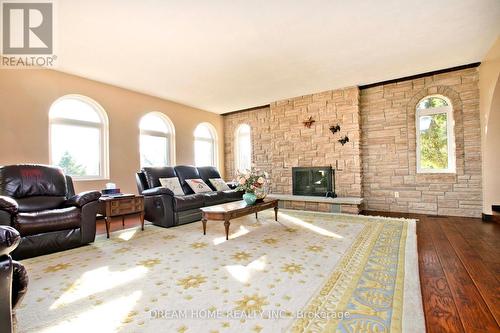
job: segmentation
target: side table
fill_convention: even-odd
[[[125,216],[129,215],[138,214],[141,221],[141,230],[144,230],[144,196],[140,195],[125,195],[121,196],[100,197],[99,201],[99,205],[97,213],[104,216],[106,227],[107,238],[109,238],[109,232],[111,219],[114,217],[121,217],[123,227],[124,225]]]

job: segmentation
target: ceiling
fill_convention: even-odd
[[[169,1],[161,0],[56,0],[56,48],[59,70],[217,113],[223,113],[265,104],[278,100],[331,89],[372,83],[481,61],[500,33],[500,0],[386,0],[382,1],[288,0],[190,0]]]

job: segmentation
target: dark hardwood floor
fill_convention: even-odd
[[[483,222],[479,219],[473,218],[430,216],[426,215],[380,212],[363,212],[367,215],[379,215],[393,217],[402,217],[418,219],[417,228],[417,241],[418,245],[420,278],[427,332],[466,332],[483,333],[500,332],[500,224]]]
[[[402,217],[418,219],[417,228],[417,236],[419,259],[420,278],[426,326],[429,333],[446,332],[460,332],[487,333],[500,332],[500,224],[483,222],[479,219],[473,218],[451,217],[443,217],[413,214],[380,212],[363,212],[367,215],[378,215],[392,217]],[[120,219],[116,219],[111,225],[111,232],[140,225],[139,218],[132,216],[126,218],[124,228]],[[104,220],[97,220],[97,233],[101,234],[105,232]]]

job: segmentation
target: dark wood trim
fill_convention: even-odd
[[[451,72],[465,69],[478,67],[482,63],[478,62],[473,63],[449,68],[428,72],[400,78],[393,79],[359,86],[360,90],[366,89],[382,85],[390,84],[410,80],[412,80],[424,77]]]
[[[266,105],[257,106],[249,108],[233,111],[221,114],[223,116],[231,115],[244,112],[257,110],[260,109],[268,107],[270,107],[270,104],[266,104]]]
[[[493,215],[489,214],[482,213],[482,221],[485,222],[489,222],[493,221]]]
[[[500,205],[492,205],[492,211],[499,212],[500,212]]]

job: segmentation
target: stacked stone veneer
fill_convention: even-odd
[[[253,162],[256,166],[271,172],[273,193],[292,194],[292,166],[337,166],[337,193],[341,196],[364,197],[364,209],[372,210],[480,217],[481,213],[481,170],[478,71],[473,68],[359,90],[355,87],[330,91],[288,99],[271,103],[269,107],[231,114],[224,116],[226,172],[228,178],[234,177],[234,133],[239,124],[246,123],[252,127]],[[456,174],[416,174],[416,143],[415,112],[418,101],[426,95],[441,94],[451,99],[454,110],[457,168]],[[285,202],[287,208],[329,211],[330,205],[321,203]],[[316,121],[309,130],[301,123],[310,116]],[[339,123],[341,132],[334,135],[329,131],[329,126]],[[337,140],[347,134],[350,140],[344,147]],[[395,198],[395,192],[399,192],[399,198]],[[357,207],[353,207],[352,212],[357,211]]]
[[[271,103],[269,107],[224,116],[225,138],[226,175],[230,178],[234,176],[234,133],[239,124],[245,123],[251,126],[252,132],[253,161],[257,167],[270,172],[272,193],[292,194],[292,167],[329,166],[336,168],[336,185],[338,196],[348,196],[361,197],[362,186],[361,181],[359,88],[353,87],[344,89],[323,92],[275,102]],[[286,202],[288,208],[305,208],[313,210],[328,211],[330,204],[295,202]],[[328,127],[339,123],[341,131],[333,135]],[[310,128],[306,128],[302,122],[311,116],[315,121]],[[343,146],[337,141],[344,135],[348,136],[350,141]]]
[[[477,68],[473,68],[365,89],[361,91],[361,113],[363,172],[363,189],[365,201],[365,209],[372,210],[480,217],[482,204],[481,179],[481,151],[478,76]],[[455,125],[456,157],[456,174],[417,174],[416,169],[416,106],[420,99],[431,94],[439,94],[448,97],[452,102]],[[399,192],[399,198],[395,198],[395,192]]]

